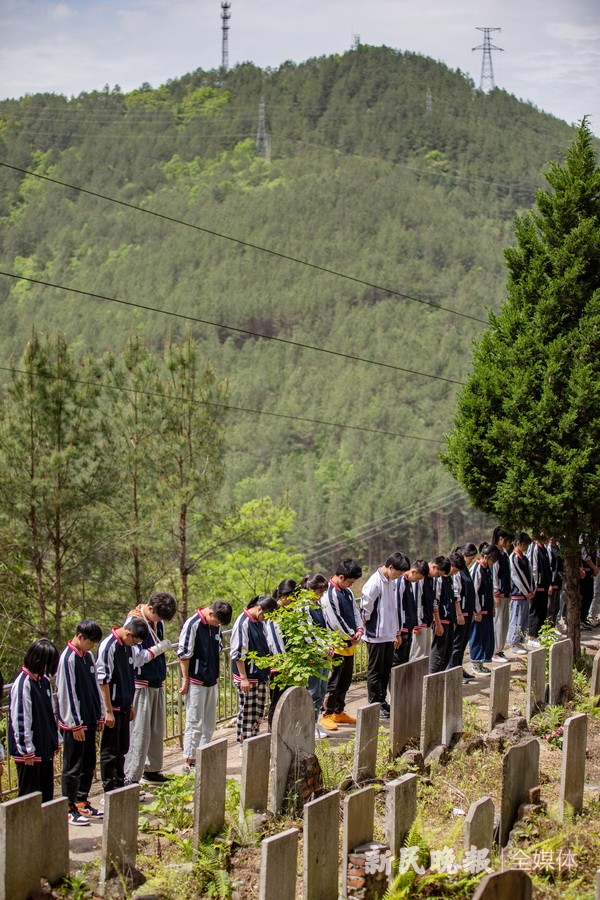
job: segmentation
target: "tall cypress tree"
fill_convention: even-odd
[[[460,396],[454,424],[443,460],[477,507],[509,526],[540,529],[559,538],[564,553],[568,632],[574,642],[576,658],[580,655],[580,613],[578,584],[581,534],[597,537],[600,529],[600,174],[589,126],[584,118],[562,164],[551,164],[546,176],[549,187],[536,193],[536,209],[515,220],[516,247],[504,250],[508,273],[507,297],[498,315],[489,314],[489,327],[474,350],[472,373]]]

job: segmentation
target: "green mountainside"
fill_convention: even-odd
[[[568,125],[499,90],[484,95],[462,74],[424,57],[387,48],[364,47],[348,53],[264,71],[245,63],[226,73],[196,71],[153,90],[148,84],[125,95],[117,87],[72,98],[42,94],[0,103],[0,161],[245,242],[239,243],[0,166],[0,264],[1,271],[423,372],[445,381],[345,359],[3,276],[0,280],[0,359],[18,358],[31,330],[60,333],[81,350],[118,350],[134,328],[152,345],[161,347],[169,334],[192,333],[220,378],[228,379],[232,407],[416,436],[417,440],[232,410],[227,418],[225,504],[240,504],[260,496],[286,497],[297,513],[294,538],[304,548],[415,505],[446,498],[436,522],[454,536],[470,522],[467,505],[436,458],[452,418],[457,387],[469,370],[471,344],[505,294],[502,248],[511,243],[514,213],[530,206],[548,160],[560,158],[574,131]],[[271,138],[271,162],[256,154],[255,139],[261,95]],[[359,279],[352,281],[246,246],[251,243]],[[423,531],[421,545],[406,548],[426,552],[431,536]],[[386,292],[385,287],[424,303]]]

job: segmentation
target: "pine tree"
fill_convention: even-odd
[[[589,127],[584,119],[562,165],[553,162],[545,176],[550,188],[536,193],[537,209],[516,219],[517,246],[504,251],[508,271],[507,297],[498,315],[490,314],[489,327],[474,350],[472,374],[461,394],[452,434],[447,437],[447,451],[443,459],[476,506],[506,525],[543,531],[561,541],[565,563],[568,633],[573,640],[577,659],[580,653],[580,616],[578,582],[580,559],[579,538],[583,533],[596,538],[600,532],[600,468],[598,458],[600,443],[600,175]]]

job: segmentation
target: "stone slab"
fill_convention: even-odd
[[[577,714],[567,719],[564,725],[562,755],[562,764],[559,797],[559,813],[562,820],[572,811],[579,814],[582,810],[586,763],[586,751],[588,728],[588,718],[586,714]]]
[[[490,708],[489,725],[488,730],[491,731],[498,722],[505,721],[508,717],[511,670],[511,663],[506,663],[498,667],[492,671],[490,687]]]
[[[42,840],[43,860],[41,864],[41,875],[52,885],[57,885],[69,872],[69,846],[68,801],[66,797],[59,797],[41,805],[41,821],[42,835],[52,835],[51,840],[46,841]]]
[[[444,671],[444,702],[442,736],[442,742],[446,747],[451,745],[454,735],[462,733],[463,727],[463,720],[462,716],[463,708],[463,679],[462,666]]]
[[[525,871],[514,869],[509,869],[502,872],[489,875],[483,878],[473,896],[473,900],[532,900],[532,881]]]
[[[572,696],[573,686],[573,645],[571,639],[562,639],[553,644],[549,651],[549,696],[548,701],[550,705],[558,705],[564,703],[566,697]]]
[[[590,692],[591,696],[600,696],[600,650],[594,655],[590,688]]]
[[[355,747],[352,774],[354,782],[358,783],[375,777],[379,728],[380,703],[374,703],[364,707],[360,707],[357,712],[357,721]]]
[[[43,836],[41,828],[41,793],[35,793],[0,804],[0,900],[24,900],[40,890],[40,879],[42,862],[45,855],[42,848]]]
[[[139,804],[140,789],[138,784],[132,784],[106,793],[104,811],[100,872],[100,882],[103,886],[106,881],[117,873],[127,878],[135,869],[137,851]]]
[[[315,729],[314,710],[310,696],[305,688],[298,686],[286,689],[276,707],[272,725],[269,798],[269,809],[278,814],[283,808],[288,777],[295,754],[301,751],[312,754],[315,752]]]
[[[303,900],[338,900],[338,866],[330,864],[332,860],[337,860],[339,849],[339,828],[340,792],[334,791],[304,805],[303,848]]]
[[[538,711],[544,707],[546,696],[546,654],[547,652],[545,648],[539,648],[529,653],[527,659],[527,672],[526,705],[525,716],[528,722]]]
[[[295,828],[291,828],[276,835],[263,839],[261,846],[261,863],[259,887],[259,900],[295,900],[296,890],[298,844],[299,831]]]
[[[223,738],[197,748],[196,756],[196,781],[194,795],[194,809],[193,844],[195,852],[203,838],[208,832],[220,830],[224,825],[227,769],[227,738]]]
[[[471,804],[467,813],[464,826],[464,847],[467,852],[472,848],[492,850],[494,830],[494,817],[495,811],[493,802],[490,797],[485,797]]]
[[[400,850],[415,819],[417,807],[417,796],[418,776],[413,773],[405,775],[386,784],[385,836],[394,858],[398,859]]]
[[[391,705],[390,703],[390,751],[392,759],[399,757],[411,740],[420,741],[423,694],[423,679],[428,673],[429,659],[425,657],[392,668],[390,684]]]
[[[506,846],[510,833],[517,816],[519,806],[528,800],[528,791],[539,784],[539,761],[540,751],[538,739],[532,738],[508,749],[504,755],[502,791],[500,818],[500,847]]]
[[[424,676],[422,689],[423,693],[420,742],[420,750],[424,757],[437,746],[442,744],[444,722],[445,688],[446,679],[445,672],[442,672]],[[461,683],[461,695],[462,693],[462,681]]]
[[[367,843],[373,839],[375,798],[375,790],[371,787],[367,787],[346,795],[344,799],[343,832],[342,843],[342,869],[343,873],[342,898],[346,898],[348,890],[347,877],[347,868],[348,856],[353,849]]]
[[[266,811],[268,802],[271,738],[271,734],[263,734],[245,740],[242,745],[242,761],[240,799],[240,806],[242,810],[248,809],[258,811]]]

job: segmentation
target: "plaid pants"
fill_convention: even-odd
[[[249,693],[242,692],[239,683],[237,685],[239,708],[236,723],[237,738],[238,742],[257,735],[259,731],[260,720],[264,715],[267,699],[267,683],[250,684]]]

